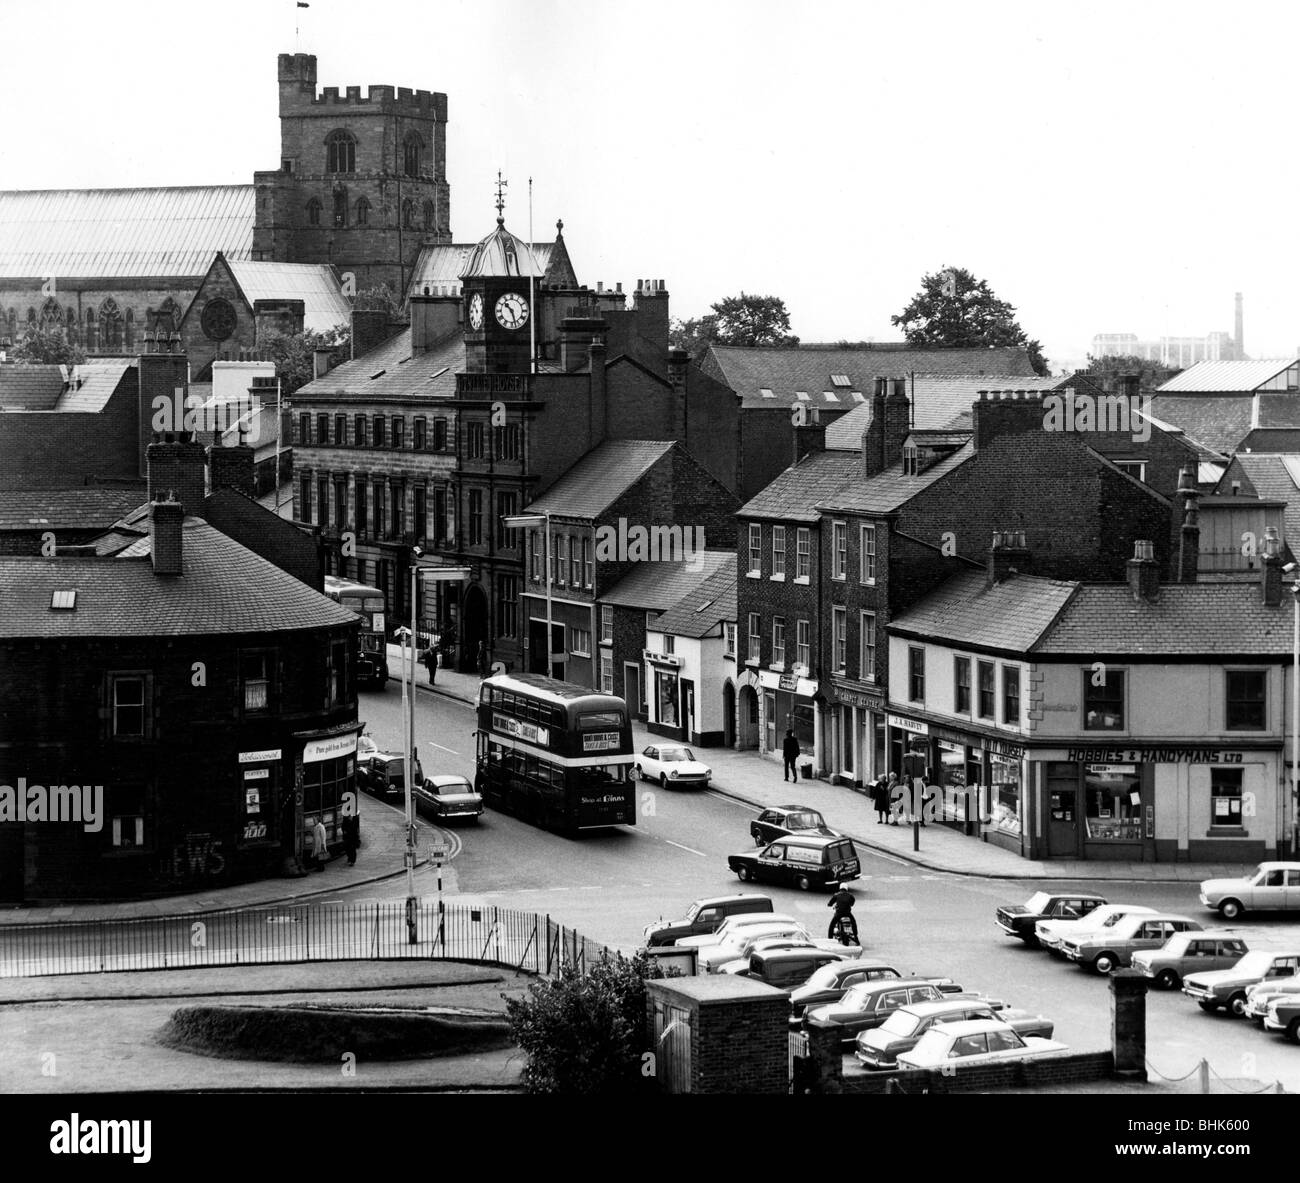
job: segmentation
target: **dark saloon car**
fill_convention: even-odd
[[[932,982],[911,978],[862,983],[849,989],[838,1002],[807,1008],[803,1022],[817,1022],[838,1028],[842,1042],[853,1042],[858,1032],[880,1026],[895,1011],[921,1003],[942,1001],[946,995]]]
[[[445,822],[455,820],[476,820],[485,811],[482,796],[474,790],[467,779],[458,775],[437,774],[425,778],[414,787],[413,792],[417,812],[436,822]]]
[[[914,1048],[926,1031],[937,1024],[982,1019],[1003,1021],[1023,1036],[1033,1036],[1050,1039],[1055,1028],[1052,1021],[1025,1011],[1009,1009],[994,1009],[986,1002],[974,999],[946,999],[938,1002],[922,1003],[895,1010],[880,1026],[858,1033],[855,1043],[855,1055],[866,1067],[875,1070],[897,1069],[897,1056]]]
[[[842,953],[806,945],[757,949],[750,954],[746,968],[734,971],[739,975],[763,982],[776,988],[791,990],[801,986],[817,972],[828,965],[841,963],[844,959]]]
[[[856,850],[850,839],[800,836],[787,837],[772,843],[761,851],[748,851],[728,856],[728,866],[744,883],[753,880],[794,886],[805,891],[859,878],[860,864]]]
[[[801,837],[815,837],[832,838],[841,836],[838,832],[826,826],[823,816],[817,810],[797,805],[766,808],[751,822],[750,831],[756,846],[763,846],[785,835],[797,835]]]
[[[1018,938],[1030,946],[1037,946],[1036,926],[1039,921],[1052,920],[1070,920],[1082,918],[1099,906],[1106,904],[1107,900],[1099,895],[1076,892],[1053,893],[1038,891],[1024,905],[1009,905],[998,907],[996,914],[996,924],[1007,934]]]
[[[404,755],[397,753],[380,753],[374,754],[358,764],[357,775],[358,784],[362,789],[386,800],[405,797]],[[417,757],[414,762],[415,772],[413,786],[419,786],[423,781],[423,773]]]
[[[771,899],[763,894],[740,894],[707,898],[695,901],[682,919],[656,922],[646,925],[642,932],[648,947],[673,946],[680,938],[712,934],[731,916],[761,913],[771,914],[774,910]]]
[[[806,1009],[838,1002],[849,989],[861,983],[908,978],[918,978],[932,982],[944,993],[960,992],[960,987],[947,978],[929,978],[925,975],[900,973],[896,968],[868,959],[840,960],[824,966],[791,994],[792,1023],[797,1026]]]

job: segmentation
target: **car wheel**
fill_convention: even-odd
[[[1285,1037],[1292,1042],[1300,1042],[1300,1018],[1290,1020],[1285,1032]]]
[[[1093,967],[1096,972],[1102,975],[1109,975],[1117,967],[1119,959],[1113,952],[1105,951],[1094,960]]]
[[[765,844],[764,840],[761,835],[757,834],[753,835],[755,846],[758,847],[763,847]]]
[[[1213,1013],[1217,1008],[1217,1004],[1208,1000],[1198,1000],[1198,1006],[1204,1011],[1208,1013]]]
[[[1161,989],[1170,990],[1177,988],[1180,983],[1179,975],[1173,969],[1164,969],[1156,977],[1156,983]]]
[[[1221,902],[1218,909],[1222,917],[1227,920],[1232,920],[1238,917],[1241,913],[1243,909],[1241,904],[1238,900],[1229,898]]]
[[[812,887],[812,880],[806,875],[800,875],[796,880],[796,886],[803,891],[810,891]]]
[[[668,788],[668,779],[666,775],[661,773],[659,780],[660,788],[666,792]]]
[[[737,868],[736,873],[739,880],[743,882],[749,882],[752,878],[752,871],[746,866],[741,865]]]
[[[634,766],[635,776],[638,782],[642,782],[646,780],[646,777],[642,765],[638,764]]]
[[[1228,1013],[1237,1018],[1241,1018],[1245,1017],[1245,1010],[1247,1002],[1246,996],[1244,992],[1237,992],[1231,996],[1226,1007]]]

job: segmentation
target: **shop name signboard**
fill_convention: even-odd
[[[347,734],[308,742],[304,747],[303,763],[313,763],[352,754],[356,751],[358,732],[351,732]]]
[[[617,749],[619,742],[619,732],[606,732],[584,733],[583,738],[583,751],[604,751]]]
[[[793,692],[797,690],[799,678],[797,673],[792,672],[781,674],[778,683],[778,690],[785,692]]]
[[[676,667],[682,666],[682,658],[672,654],[668,654],[647,650],[643,650],[643,658],[649,662],[659,664]]]
[[[239,764],[272,762],[280,760],[282,753],[281,749],[241,752],[237,755]]]
[[[1180,763],[1212,764],[1243,763],[1242,751],[1190,746],[1172,747],[1142,746],[1130,748],[1095,747],[1068,749],[1067,761],[1094,764]]]
[[[926,723],[887,713],[887,722],[889,726],[920,735],[929,735],[929,728]]]
[[[884,700],[883,692],[872,692],[849,689],[835,682],[834,687],[835,697],[842,705],[862,709],[878,709],[883,706]]]

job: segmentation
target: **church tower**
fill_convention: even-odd
[[[342,276],[352,272],[356,291],[384,282],[403,298],[422,245],[451,242],[446,157],[447,97],[442,93],[373,84],[363,98],[359,86],[350,86],[341,98],[338,87],[327,87],[317,95],[317,58],[308,54],[282,54],[277,58],[282,155],[279,170],[255,172],[256,205],[253,259],[333,265]]]

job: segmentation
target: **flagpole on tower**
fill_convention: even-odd
[[[295,53],[299,52],[300,47],[299,40],[299,17],[298,10],[309,8],[310,4],[304,0],[296,0],[295,11]]]
[[[535,244],[533,236],[532,179],[530,175],[528,180],[529,198],[529,237],[530,241],[529,282],[530,336],[530,374],[536,374],[536,314],[534,285],[535,259]]]

